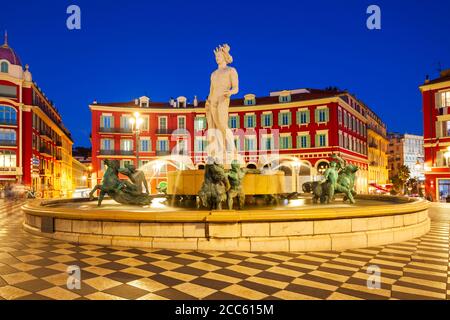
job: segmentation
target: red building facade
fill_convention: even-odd
[[[61,117],[56,108],[32,79],[32,75],[28,65],[23,66],[19,57],[8,44],[7,35],[5,35],[5,42],[0,48],[0,183],[3,187],[7,183],[20,183],[39,193],[44,197],[53,197],[66,196],[71,190],[72,171],[71,162],[71,150],[73,142],[68,131],[62,123]]]
[[[427,79],[424,84],[420,87],[423,99],[424,133],[425,165],[425,189],[427,196],[432,198],[435,201],[445,201],[450,195],[450,70],[446,70],[441,73],[439,78],[432,80]]]
[[[297,90],[273,92],[268,97],[257,97],[252,94],[231,101],[229,111],[229,126],[234,133],[236,146],[246,166],[252,168],[276,167],[286,172],[288,183],[288,190],[300,190],[303,182],[320,179],[320,175],[327,167],[332,154],[338,154],[349,163],[359,166],[356,186],[358,192],[367,192],[368,153],[367,138],[367,116],[368,108],[348,93],[334,90],[299,89]],[[206,122],[204,102],[198,102],[196,98],[190,103],[182,96],[167,103],[153,102],[146,96],[130,102],[118,103],[94,103],[90,105],[92,116],[92,162],[94,182],[99,182],[102,178],[104,158],[120,159],[122,167],[127,162],[133,163],[145,171],[154,192],[160,181],[164,181],[167,170],[194,168],[202,168],[206,160]],[[131,120],[136,111],[143,120],[139,133],[139,164],[136,158],[136,136]]]

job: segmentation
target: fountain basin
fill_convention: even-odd
[[[241,211],[229,210],[214,211],[204,210],[192,210],[159,206],[146,208],[118,205],[107,199],[104,206],[97,208],[95,202],[80,199],[76,200],[34,201],[23,206],[25,230],[36,235],[77,243],[144,248],[188,250],[243,251],[273,251],[296,252],[334,250],[338,251],[353,248],[361,248],[405,241],[421,236],[429,231],[430,221],[428,214],[429,204],[426,200],[387,196],[359,196],[357,205],[346,204],[339,200],[333,205],[312,205],[309,198],[297,199],[284,206],[260,208],[249,208]]]
[[[255,174],[249,173],[245,175],[242,184],[243,191],[247,195],[276,195],[285,193],[284,172],[278,171],[271,174]],[[172,171],[167,173],[167,195],[183,195],[196,196],[201,188],[204,180],[204,170],[186,170],[182,171]]]

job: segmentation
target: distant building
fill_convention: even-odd
[[[71,196],[72,188],[72,146],[73,142],[69,131],[65,127],[57,108],[32,79],[32,75],[28,65],[23,66],[19,57],[9,45],[5,33],[5,42],[0,48],[0,185],[9,182],[22,183],[46,198]]]
[[[425,175],[426,179],[425,188],[427,195],[431,197],[436,201],[442,201],[450,196],[450,69],[441,72],[439,77],[433,80],[427,79],[420,89],[422,93],[423,100],[424,132],[425,162]]]
[[[410,177],[422,180],[425,178],[424,171],[424,141],[423,136],[409,134],[389,133],[389,145],[388,150],[389,158],[390,178],[391,178],[398,174],[398,169],[403,165],[407,166],[410,171]]]
[[[273,92],[267,97],[257,97],[253,94],[248,94],[241,98],[231,99],[229,111],[229,126],[235,134],[235,144],[248,168],[262,168],[272,165],[272,156],[276,156],[280,163],[279,169],[283,170],[287,178],[288,191],[300,190],[303,182],[321,179],[321,175],[329,165],[332,154],[338,154],[348,162],[357,165],[360,169],[357,173],[356,187],[359,192],[368,192],[368,113],[372,114],[382,129],[383,124],[370,109],[348,93],[338,90],[298,89]],[[122,167],[125,163],[133,163],[144,170],[149,180],[153,193],[159,183],[166,180],[167,170],[185,169],[187,164],[195,168],[203,168],[206,160],[206,122],[204,101],[198,101],[195,97],[191,103],[184,97],[179,97],[168,102],[153,102],[147,97],[141,97],[132,101],[107,103],[94,102],[89,106],[92,113],[92,155],[93,181],[98,183],[102,178],[104,170],[104,159],[120,159]],[[143,121],[139,132],[139,164],[136,159],[135,135],[131,120],[137,111]],[[187,156],[187,163],[179,163],[168,160],[170,154]],[[291,165],[294,158],[302,165],[298,169]],[[385,183],[385,178],[374,179],[378,183]],[[385,166],[382,160],[377,162],[377,166]]]
[[[386,129],[386,126],[382,120],[372,111],[369,108],[367,112],[368,140],[368,157],[369,167],[368,173],[369,191],[370,193],[383,192],[387,192],[386,186],[389,182],[388,163],[388,154],[387,156],[388,141]]]

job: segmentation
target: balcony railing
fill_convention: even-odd
[[[116,151],[114,150],[100,150],[99,153],[101,155],[115,155],[116,153]]]
[[[132,150],[120,150],[120,155],[134,155],[134,151]]]
[[[56,144],[57,147],[62,147],[62,141],[57,141]]]
[[[17,141],[15,140],[0,140],[0,146],[17,146]]]
[[[132,150],[100,150],[99,153],[101,155],[126,155],[131,156],[129,155],[134,155],[134,151]]]
[[[47,147],[41,147],[40,146],[39,151],[42,154],[46,154],[50,156],[52,156],[52,154],[51,150]]]
[[[171,154],[170,151],[166,150],[156,150],[156,156],[166,156]]]
[[[13,126],[17,125],[17,120],[15,119],[0,119],[0,125],[15,125]]]
[[[132,133],[132,129],[130,128],[110,128],[100,127],[99,132],[102,133]]]
[[[41,137],[45,138],[45,137],[49,139],[49,140],[53,140],[52,139],[50,131],[42,130],[39,131]]]
[[[56,160],[58,161],[62,161],[62,155],[56,155]]]
[[[156,130],[156,134],[160,134],[163,135],[168,134],[170,134],[174,131],[171,129],[164,128],[166,129],[158,129]]]

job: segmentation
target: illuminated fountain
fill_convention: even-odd
[[[230,138],[230,131],[227,127],[229,97],[238,91],[237,70],[226,65],[232,61],[228,45],[215,49],[216,59],[219,67],[212,75],[211,91],[204,110],[208,120],[208,162],[203,170],[197,170],[188,156],[172,155],[156,159],[136,169],[132,167],[118,168],[117,162],[111,161],[101,185],[96,186],[100,192],[111,196],[99,203],[85,199],[70,199],[47,201],[37,200],[22,207],[25,214],[24,229],[30,233],[42,236],[76,243],[115,246],[196,250],[247,251],[305,251],[338,250],[376,246],[409,240],[427,233],[430,227],[427,201],[402,197],[358,195],[356,204],[349,204],[339,197],[333,202],[333,193],[342,192],[352,201],[355,168],[338,160],[325,171],[326,181],[315,183],[314,190],[315,197],[332,204],[313,204],[311,194],[298,194],[298,171],[304,164],[296,157],[260,156],[259,169],[244,171],[241,167],[238,155],[232,152],[232,162],[220,161],[227,158],[225,145]],[[138,178],[146,173],[150,182],[158,176],[164,165],[176,169],[167,173],[167,185],[160,195],[142,193]],[[215,210],[223,202],[234,196],[244,194],[248,200],[242,210],[235,210],[232,206],[227,210]],[[292,168],[296,180],[294,189],[287,192],[285,174],[279,170],[286,166]],[[131,177],[129,181],[121,181],[117,175],[122,172]],[[140,198],[139,205],[131,205],[133,199],[130,194]],[[262,198],[266,200],[262,204],[254,199]],[[136,137],[138,141],[139,129],[137,124]],[[120,200],[121,205],[112,199]]]

